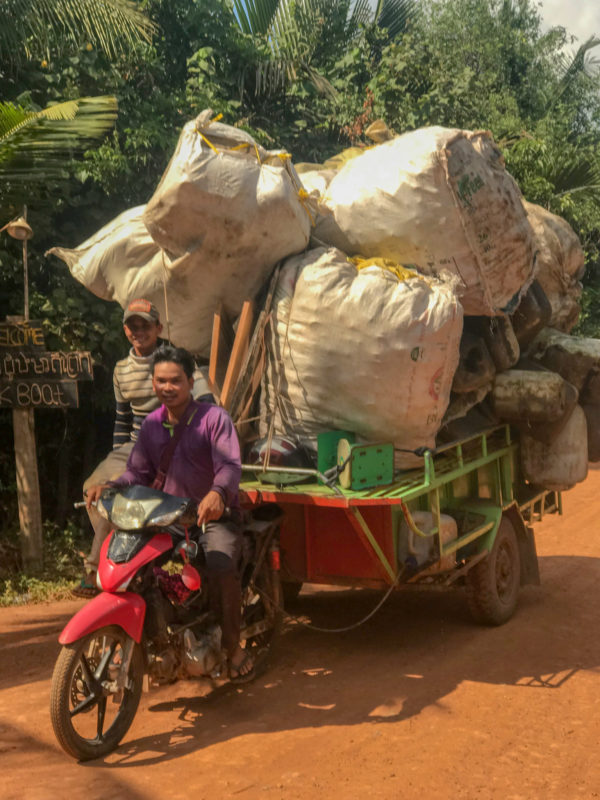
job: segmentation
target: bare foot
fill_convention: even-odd
[[[229,667],[230,679],[232,683],[243,683],[251,680],[255,677],[253,660],[247,652],[238,644],[235,652],[229,661]]]

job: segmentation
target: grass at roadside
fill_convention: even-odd
[[[46,602],[70,597],[70,590],[81,577],[83,569],[81,552],[88,550],[91,542],[91,535],[69,521],[63,529],[52,523],[46,522],[43,529],[44,543],[44,568],[39,574],[29,574],[22,569],[18,536],[18,532],[4,533],[0,539],[0,606],[5,606]]]

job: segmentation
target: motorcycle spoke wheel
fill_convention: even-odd
[[[79,760],[88,760],[104,756],[116,748],[130,726],[138,706],[143,682],[143,659],[139,645],[134,645],[125,688],[117,693],[110,691],[109,685],[117,676],[124,658],[126,644],[129,638],[122,629],[115,626],[102,628],[63,648],[56,663],[52,680],[51,701],[51,719],[57,739],[65,751]]]
[[[244,594],[242,609],[242,645],[252,658],[257,673],[264,669],[275,638],[280,629],[282,618],[282,593],[279,572],[269,569],[265,563],[257,576],[255,582],[248,587]],[[244,628],[249,629],[258,624],[263,629],[259,633],[244,638]]]

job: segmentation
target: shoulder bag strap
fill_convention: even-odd
[[[158,468],[155,478],[151,486],[152,489],[162,490],[165,483],[167,474],[172,458],[186,426],[186,422],[180,421],[174,429],[173,434],[166,446],[162,451]]]

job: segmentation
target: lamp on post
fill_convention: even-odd
[[[28,275],[28,264],[27,241],[33,237],[33,231],[26,219],[28,207],[24,206],[22,215],[8,222],[0,231],[1,232],[5,230],[12,238],[23,241],[23,257],[24,279],[24,317],[25,321],[29,321],[29,298]]]
[[[39,481],[34,422],[34,411],[32,407],[18,408],[12,408],[18,502],[21,537],[21,551],[24,568],[35,572],[41,569],[43,561],[43,541]],[[27,207],[24,206],[22,215],[12,220],[1,228],[0,232],[5,230],[13,238],[23,242],[24,296],[24,322],[29,323],[29,301],[27,241],[33,236],[33,230],[27,222]]]

